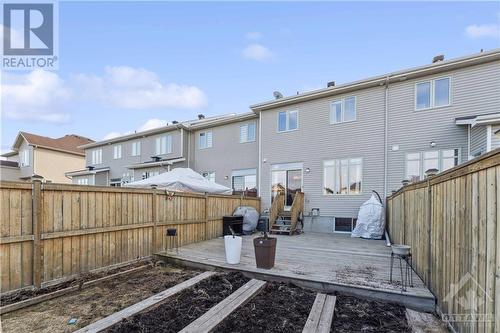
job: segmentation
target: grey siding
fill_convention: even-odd
[[[312,208],[320,208],[321,216],[352,217],[356,216],[360,205],[369,198],[372,189],[381,193],[383,189],[384,119],[384,97],[385,93],[383,87],[377,87],[331,98],[325,98],[297,104],[292,107],[287,107],[261,113],[262,121],[262,159],[267,161],[261,165],[261,192],[263,208],[269,207],[271,199],[271,165],[280,163],[303,162],[303,168],[309,168],[311,172],[303,174],[303,190],[305,194],[305,211],[306,215]],[[323,195],[323,161],[334,159],[350,158],[361,157],[363,162],[362,195]],[[330,105],[332,101],[348,96],[356,96],[357,109],[356,114],[356,121],[342,124],[330,124]],[[277,133],[277,112],[288,110],[298,110],[299,116],[299,127],[296,131]]]
[[[258,164],[258,118],[217,126],[207,129],[193,131],[190,143],[193,154],[193,161],[191,165],[192,169],[198,172],[215,172],[216,182],[227,187],[231,187],[231,175],[233,170],[248,169],[252,168],[257,170]],[[240,126],[249,123],[256,123],[256,140],[252,142],[240,143]],[[212,148],[199,149],[198,145],[198,141],[199,132],[212,130]]]
[[[467,161],[467,148],[468,135],[466,126],[457,126],[454,118],[498,112],[500,100],[500,61],[490,63],[473,66],[443,74],[415,80],[410,80],[390,85],[389,89],[388,174],[388,190],[395,190],[401,187],[401,182],[405,175],[405,154],[409,152],[430,150],[429,144],[432,140],[438,145],[433,149],[444,149],[459,148],[461,152],[461,158],[460,163]],[[421,111],[414,111],[414,95],[415,83],[427,79],[445,76],[451,77],[451,106]],[[399,151],[391,151],[392,145],[399,145]]]
[[[0,180],[15,181],[19,181],[20,179],[20,169],[15,167],[5,166],[0,166]]]
[[[487,135],[486,126],[476,126],[471,128],[470,134],[471,146],[471,156],[478,156],[485,153],[486,152],[487,140]]]
[[[495,132],[500,131],[500,126],[492,126],[492,130],[491,147],[492,150],[499,148],[500,148],[500,132],[496,134],[495,133]]]

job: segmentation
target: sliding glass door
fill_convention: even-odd
[[[273,201],[278,192],[283,192],[285,196],[285,207],[289,207],[292,205],[294,196],[296,192],[302,190],[302,168],[301,164],[293,163],[291,164],[273,165],[272,169],[272,181],[271,185],[272,199]]]

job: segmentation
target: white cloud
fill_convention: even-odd
[[[140,132],[141,132],[164,126],[166,126],[170,123],[168,121],[154,118],[148,120],[136,130]]]
[[[263,45],[256,43],[248,45],[246,48],[243,49],[242,54],[243,58],[259,61],[264,61],[272,59],[274,56],[273,52],[270,49]]]
[[[2,116],[12,119],[41,121],[53,123],[63,123],[69,121],[69,114],[67,106],[72,97],[72,93],[64,81],[56,73],[40,70],[35,70],[25,75],[20,75],[4,74],[2,85]]]
[[[107,140],[122,136],[122,135],[126,135],[124,132],[123,134],[119,132],[111,132],[107,134],[101,139],[103,140]]]
[[[245,36],[247,39],[256,40],[261,38],[262,36],[263,35],[259,32],[255,31],[253,32],[249,32],[245,34]]]
[[[143,110],[148,109],[193,109],[205,106],[207,102],[206,94],[199,88],[195,86],[172,83],[163,83],[156,73],[143,69],[124,66],[117,67],[106,67],[103,75],[76,74],[64,80],[56,73],[40,70],[35,70],[27,74],[5,74],[2,83],[2,116],[11,119],[30,120],[57,123],[69,122],[71,110],[89,103],[95,103],[114,108]]]
[[[2,25],[0,25],[2,29],[2,37],[1,41],[3,46],[3,37],[6,36],[10,36],[11,40],[10,41],[10,45],[13,47],[18,47],[24,45],[24,37],[22,33],[19,30],[11,28],[8,28]]]
[[[500,39],[500,26],[497,24],[474,24],[466,27],[465,32],[468,37],[476,39],[477,38],[495,38]]]

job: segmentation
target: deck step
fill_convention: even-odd
[[[265,286],[266,282],[261,280],[252,279],[233,293],[213,307],[203,315],[179,332],[182,333],[189,333],[210,332],[221,322],[231,314],[234,310],[243,305],[250,300]]]
[[[332,325],[334,312],[336,300],[336,296],[327,295],[323,293],[318,293],[314,302],[303,330],[302,333],[329,333]]]

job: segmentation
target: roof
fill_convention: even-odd
[[[196,130],[204,128],[236,122],[256,117],[255,113],[251,112],[245,112],[247,113],[235,114],[230,114],[185,121],[175,124],[171,124],[153,129],[134,133],[109,139],[91,143],[80,146],[81,149],[85,149],[97,147],[108,144],[121,142],[137,138],[141,138],[157,134],[180,129],[191,130]]]
[[[473,127],[477,125],[487,125],[496,124],[500,123],[500,112],[496,112],[498,113],[491,113],[479,115],[467,116],[455,118],[455,124],[458,125],[471,125],[471,127]]]
[[[175,157],[177,158],[165,159],[157,161],[148,161],[141,163],[130,165],[126,167],[129,169],[138,169],[152,167],[163,166],[168,165],[172,165],[175,163],[183,162],[187,159],[180,157]]]
[[[106,172],[110,171],[110,168],[109,167],[105,167],[103,168],[89,168],[81,170],[66,172],[65,175],[68,176],[80,176],[96,174],[102,172]]]
[[[58,138],[52,138],[21,131],[16,138],[13,148],[17,151],[23,139],[27,142],[27,144],[32,146],[39,147],[51,150],[59,151],[84,156],[85,154],[83,149],[79,148],[79,146],[93,142],[91,139],[73,134],[66,135],[62,137]],[[9,156],[14,155],[10,152],[2,156]]]
[[[441,61],[427,65],[389,73],[340,85],[325,88],[300,94],[288,97],[277,99],[255,104],[250,106],[253,112],[258,113],[258,112],[278,107],[290,105],[297,103],[324,97],[326,97],[377,86],[382,86],[390,83],[402,81],[409,79],[456,69],[494,61],[500,60],[500,49],[495,49],[490,51],[478,53],[464,57]]]
[[[19,167],[18,162],[14,161],[0,160],[0,166],[12,167],[16,168]]]

